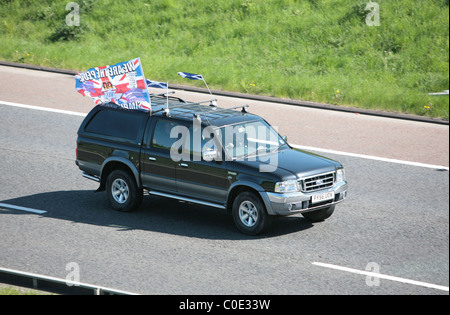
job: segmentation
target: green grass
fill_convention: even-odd
[[[97,0],[78,0],[81,10],[81,27],[65,26],[66,5],[69,1],[47,0],[0,0],[0,59],[26,63],[80,70],[141,57],[147,78],[181,84],[191,84],[201,86],[202,82],[190,82],[176,75],[178,71],[202,73],[211,88],[350,106],[415,114],[449,119],[449,97],[429,97],[428,92],[438,92],[449,88],[449,0],[410,1],[402,0],[377,0],[380,7],[380,27],[368,27],[365,22],[365,6],[370,1],[340,0],[137,0],[129,1]]]
[[[26,289],[19,287],[6,286],[4,287],[0,287],[0,296],[13,295],[54,295],[54,294],[46,292],[28,289]]]

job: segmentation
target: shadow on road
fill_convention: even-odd
[[[109,206],[105,193],[96,193],[91,190],[79,190],[75,191],[59,191],[37,194],[1,201],[3,203],[47,211],[41,216],[64,220],[68,220],[79,223],[106,226],[117,229],[117,231],[132,230],[150,231],[206,239],[244,240],[273,237],[299,232],[313,226],[310,222],[298,216],[290,217],[284,217],[275,219],[270,230],[262,235],[254,237],[244,235],[238,232],[234,225],[232,217],[223,211],[203,206],[152,196],[145,196],[141,206],[134,212],[125,213],[112,210]],[[9,211],[18,215],[29,213],[13,210]]]

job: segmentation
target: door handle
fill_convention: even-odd
[[[188,164],[184,163],[180,163],[179,166],[187,168],[188,166]]]
[[[149,157],[149,160],[152,161],[156,161],[156,158],[154,157]]]

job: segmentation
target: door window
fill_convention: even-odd
[[[154,129],[153,138],[151,142],[151,147],[166,150],[170,150],[175,142],[179,140],[181,136],[177,138],[171,138],[170,135],[173,128],[180,126],[177,123],[165,120],[160,120],[156,122],[155,131]]]

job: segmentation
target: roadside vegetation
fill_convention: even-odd
[[[4,286],[0,284],[0,296],[11,295],[54,295],[54,294],[46,292],[35,290],[27,289],[19,287],[11,286]]]
[[[449,98],[428,96],[428,92],[440,92],[449,88],[449,0],[412,1],[400,0],[377,0],[380,10],[380,26],[370,26],[366,24],[368,0],[357,1],[353,0],[151,0],[118,1],[108,0],[77,0],[80,10],[80,26],[68,26],[66,5],[70,0],[0,0],[0,59],[16,62],[79,70],[128,60],[140,56],[147,79],[202,86],[200,82],[184,80],[176,72],[183,71],[202,74],[211,88],[365,108],[407,113],[449,119]]]

